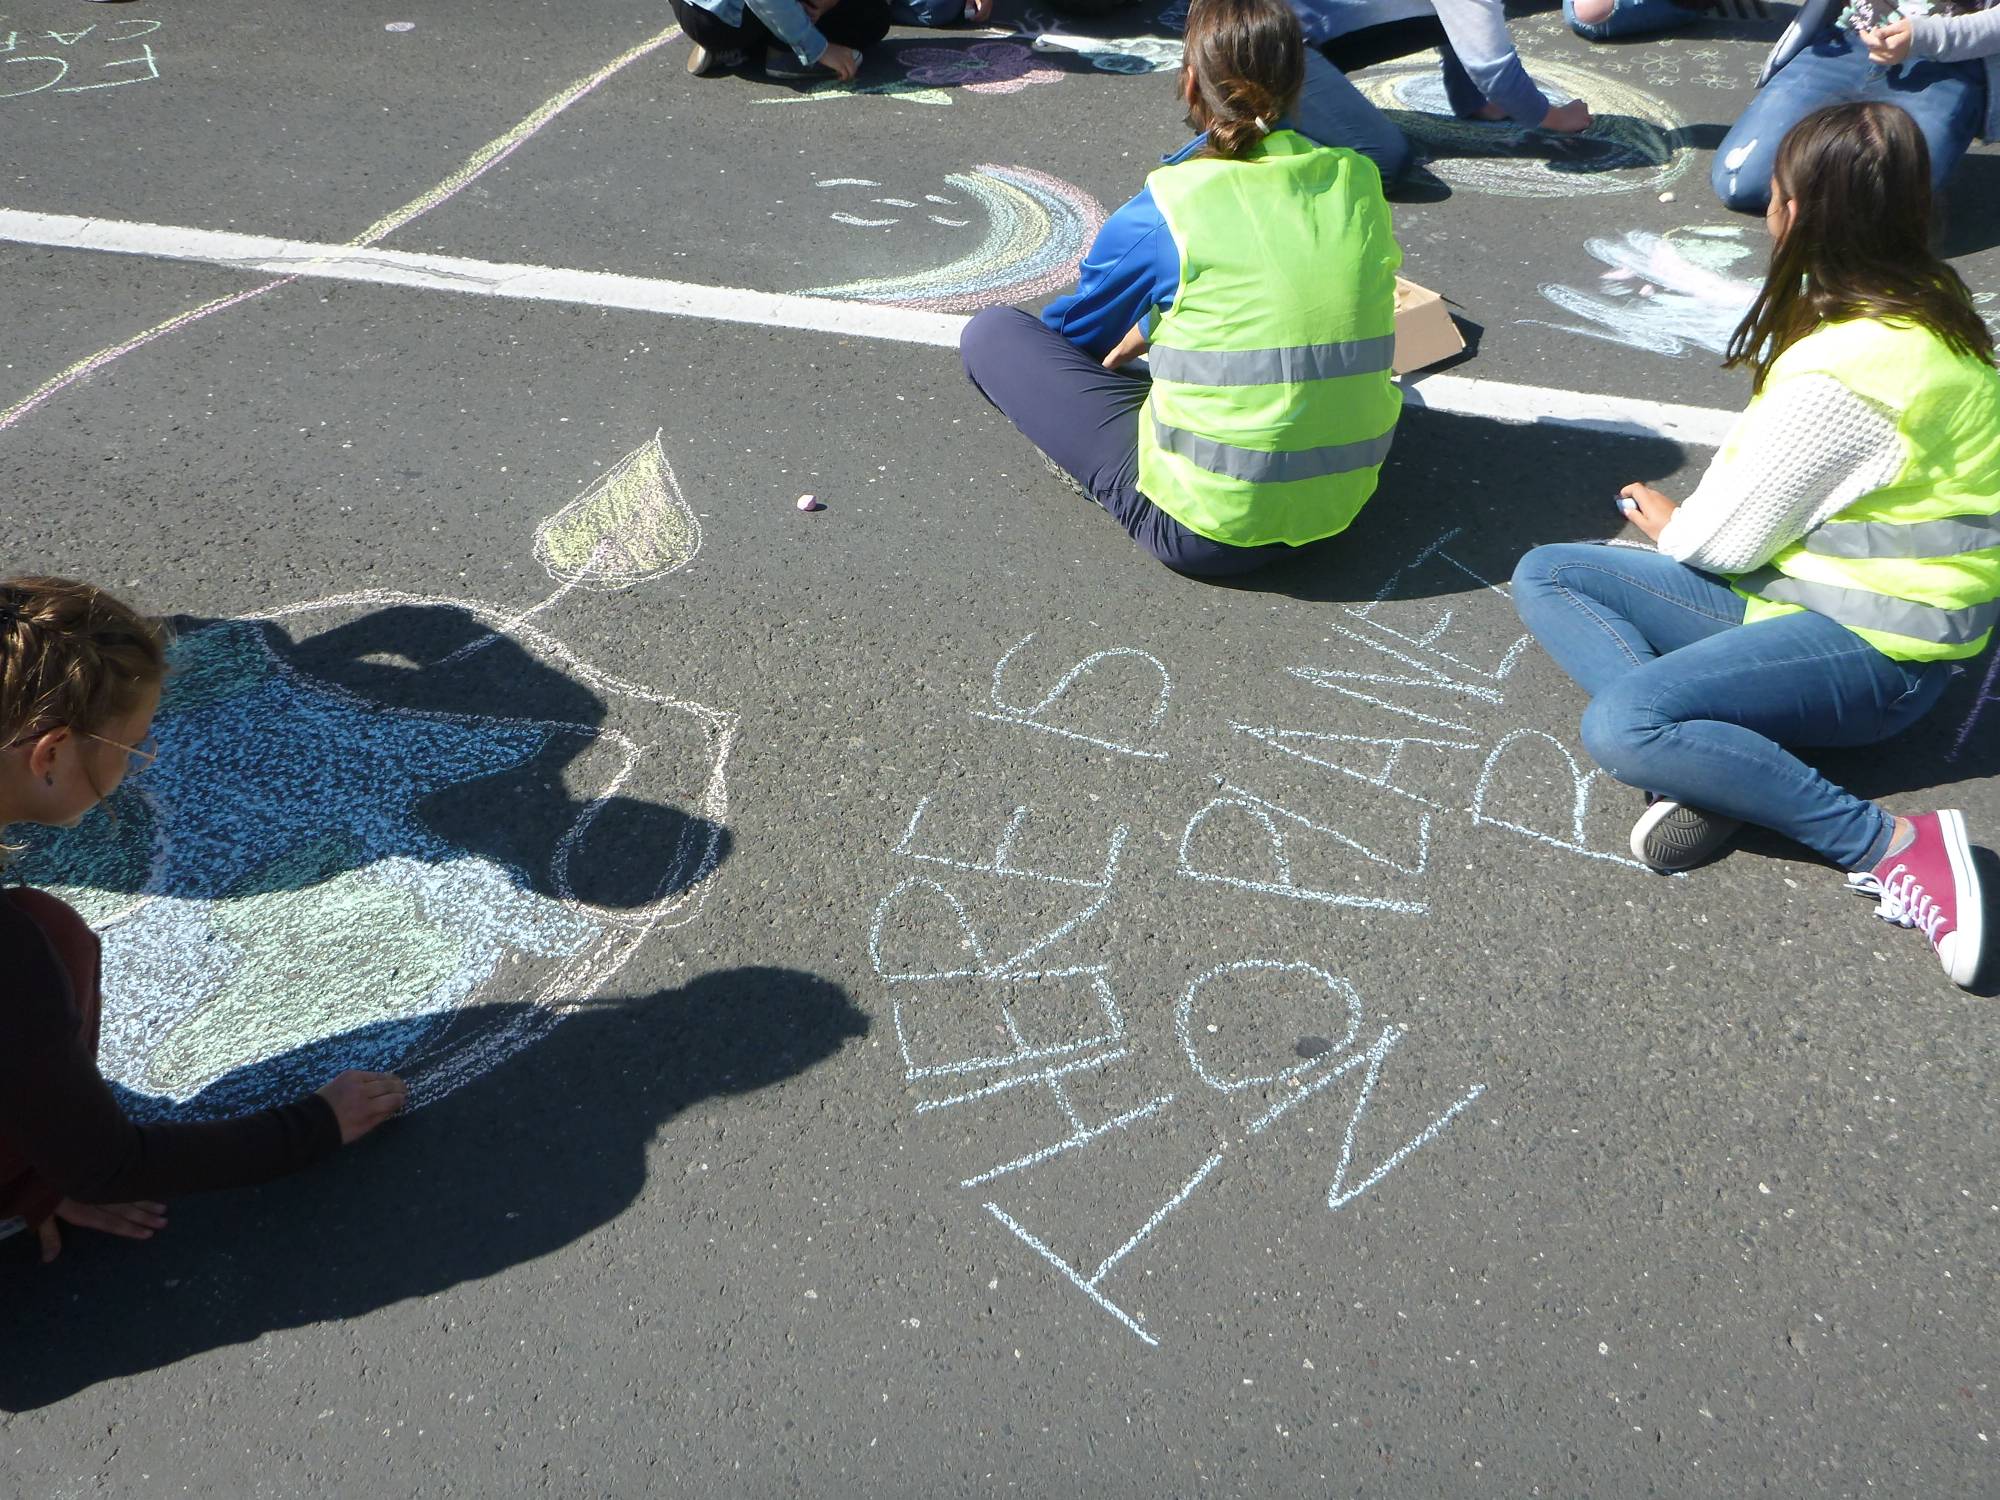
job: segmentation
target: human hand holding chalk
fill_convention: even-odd
[[[829,43],[819,59],[819,64],[833,72],[843,82],[851,82],[857,75],[862,62],[862,55],[859,51],[837,43]]]
[[[1623,488],[1615,502],[1623,515],[1650,538],[1657,540],[1677,508],[1677,504],[1664,494],[1642,483],[1632,483]]]

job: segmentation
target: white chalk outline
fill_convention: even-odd
[[[1603,776],[1601,768],[1593,766],[1586,772],[1560,739],[1545,731],[1521,727],[1506,734],[1494,745],[1483,766],[1467,811],[1476,826],[1493,826],[1517,832],[1564,851],[1641,870],[1650,868],[1634,858],[1588,847],[1586,825],[1590,806],[1591,784]],[[1555,747],[1570,768],[1573,789],[1571,841],[1566,841],[1544,831],[1487,815],[1482,811],[1493,775],[1505,751],[1518,740],[1539,739]]]
[[[1485,589],[1512,603],[1510,593],[1442,550],[1446,543],[1462,534],[1463,528],[1454,528],[1442,534],[1389,577],[1367,605],[1342,605],[1345,613],[1421,649],[1425,649],[1462,670],[1498,683],[1508,677],[1532,638],[1524,631],[1507,651],[1498,669],[1488,672],[1436,648],[1432,644],[1448,630],[1457,612],[1446,608],[1437,624],[1421,638],[1410,636],[1374,618],[1373,611],[1386,601],[1404,576],[1427,563],[1435,554]]]
[[[1353,984],[1308,962],[1261,959],[1243,959],[1217,966],[1192,980],[1175,1009],[1175,1034],[1193,1072],[1202,1082],[1218,1092],[1229,1094],[1290,1081],[1325,1064],[1321,1059],[1329,1053],[1344,1052],[1360,1032],[1363,1003]],[[1271,1074],[1228,1081],[1215,1075],[1201,1062],[1192,1031],[1193,1015],[1197,993],[1210,982],[1226,975],[1259,972],[1288,974],[1306,973],[1318,978],[1325,987],[1346,1001],[1349,1029],[1324,1053],[1310,1057]]]
[[[1002,679],[1007,666],[1014,656],[1040,633],[1032,630],[1001,655],[993,671],[990,698],[996,712],[972,710],[975,717],[1048,732],[1136,758],[1163,761],[1170,758],[1167,751],[1142,749],[1044,723],[1037,716],[1060,701],[1077,681],[1104,659],[1130,657],[1148,662],[1160,675],[1162,684],[1146,727],[1149,732],[1157,730],[1166,713],[1172,693],[1172,678],[1163,664],[1149,653],[1134,647],[1117,647],[1100,650],[1076,662],[1058,681],[1055,687],[1030,709],[1011,704],[1002,699]]]
[[[1176,874],[1192,880],[1336,906],[1422,915],[1431,910],[1428,901],[1412,901],[1383,897],[1366,897],[1299,886],[1292,880],[1290,860],[1286,852],[1287,833],[1279,829],[1271,813],[1331,838],[1367,859],[1410,876],[1421,876],[1427,868],[1431,811],[1420,812],[1418,861],[1414,867],[1377,853],[1335,829],[1324,826],[1231,783],[1223,783],[1224,796],[1212,799],[1192,816],[1184,829],[1177,856]],[[1264,828],[1271,841],[1271,852],[1280,877],[1279,882],[1263,882],[1196,868],[1189,858],[1189,845],[1199,825],[1212,813],[1228,806],[1241,809]]]

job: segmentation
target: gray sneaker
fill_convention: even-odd
[[[1658,873],[1678,873],[1702,864],[1722,850],[1741,828],[1741,821],[1650,794],[1647,808],[1633,827],[1629,841],[1632,855]]]
[[[686,65],[686,71],[693,76],[709,76],[718,71],[741,66],[744,60],[743,53],[733,50],[711,50],[699,44],[694,44],[691,48]]]

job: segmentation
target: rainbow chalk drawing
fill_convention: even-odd
[[[695,918],[722,857],[735,715],[598,671],[527,619],[573,587],[629,587],[691,559],[699,535],[672,517],[684,508],[654,438],[541,528],[536,550],[567,582],[536,610],[513,614],[479,602],[371,590],[205,625],[181,635],[157,726],[159,761],[116,794],[110,811],[34,845],[17,873],[75,905],[104,937],[106,1010],[101,1060],[108,1077],[148,1098],[151,1113],[222,1113],[288,1098],[344,1067],[394,1068],[409,1079],[415,1104],[427,1103],[530,1044],[610,983],[649,937]],[[501,853],[469,849],[437,808],[459,798],[461,826],[491,828],[496,796],[523,833]],[[505,654],[428,653],[454,632]],[[539,681],[560,707],[542,715],[521,710]],[[634,820],[651,818],[646,839],[631,837]],[[479,782],[514,777],[482,795]]]
[[[1734,331],[1755,297],[1762,280],[1731,274],[1738,262],[1755,261],[1756,251],[1740,225],[1679,228],[1664,235],[1634,230],[1619,240],[1592,238],[1584,248],[1605,267],[1595,293],[1546,283],[1540,291],[1549,302],[1583,321],[1582,325],[1527,319],[1519,320],[1674,357],[1695,349],[1723,355]]]
[[[1688,154],[1682,147],[1686,122],[1661,98],[1574,64],[1541,58],[1527,60],[1530,73],[1557,103],[1580,97],[1588,101],[1596,122],[1579,136],[1564,136],[1517,126],[1456,119],[1450,112],[1438,68],[1436,52],[1367,69],[1354,80],[1361,91],[1426,151],[1428,169],[1453,186],[1501,196],[1543,198],[1663,190],[1687,171]]]
[[[1069,281],[1105,216],[1102,206],[1087,193],[1053,176],[1023,167],[986,164],[946,177],[951,187],[982,205],[990,226],[980,244],[968,254],[934,270],[810,288],[801,295],[864,301],[938,312],[970,312],[982,307],[1044,297]]]
[[[370,246],[446,202],[508,158],[552,120],[621,71],[680,36],[677,24],[659,31],[549,99],[504,134],[485,144],[443,181],[378,220],[345,245],[350,249]],[[81,359],[46,381],[27,396],[0,411],[0,432],[17,424],[43,404],[130,353],[204,319],[288,286],[300,278],[297,272],[191,308],[122,341]]]

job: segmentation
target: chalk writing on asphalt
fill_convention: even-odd
[[[1421,1040],[1342,973],[1334,937],[1342,920],[1408,921],[1415,941],[1432,909],[1432,851],[1437,825],[1450,818],[1469,838],[1522,839],[1592,860],[1639,867],[1590,833],[1598,773],[1558,738],[1509,712],[1508,686],[1528,644],[1504,592],[1454,558],[1449,532],[1390,575],[1375,600],[1347,607],[1316,659],[1269,668],[1285,713],[1229,718],[1224,751],[1196,749],[1183,723],[1215,724],[1210,705],[1189,702],[1158,655],[1122,642],[1067,652],[1039,631],[1004,646],[987,699],[965,712],[1024,753],[1084,753],[1137,779],[1129,802],[1011,801],[958,788],[919,797],[889,852],[893,877],[873,912],[868,947],[919,1118],[951,1118],[968,1140],[995,1143],[987,1159],[968,1158],[958,1185],[1059,1279],[1150,1346],[1165,1336],[1124,1289],[1136,1257],[1174,1215],[1198,1211],[1239,1160],[1307,1120],[1326,1126],[1325,1208],[1337,1214],[1432,1145],[1487,1088],[1472,1078],[1439,1085],[1434,1064],[1412,1068]],[[1205,955],[1175,994],[1136,993],[1128,971],[1134,931]],[[1231,950],[1243,901],[1300,903],[1281,951]],[[1164,938],[1147,896],[1184,881],[1215,889],[1194,929]],[[1308,768],[1282,792],[1270,780],[1283,765]],[[1118,1144],[1115,1163],[1093,1149]]]
[[[150,38],[164,27],[160,20],[133,16],[124,16],[72,30],[36,30],[0,29],[0,101],[48,92],[68,94],[115,88],[160,79],[159,61]]]

